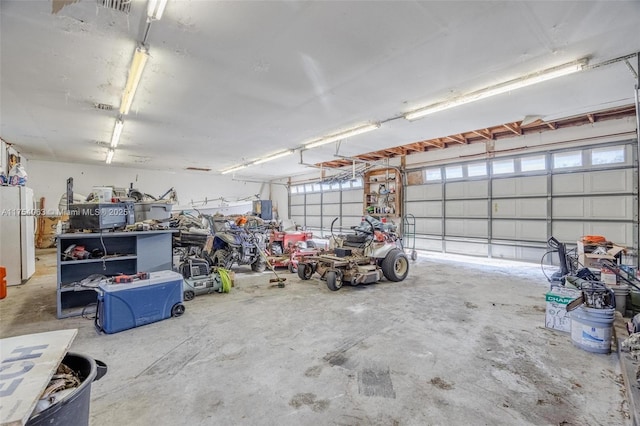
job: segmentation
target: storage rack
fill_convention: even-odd
[[[364,209],[363,214],[368,214],[377,217],[400,217],[402,214],[401,209],[402,183],[400,174],[396,169],[390,168],[379,169],[371,170],[365,173],[363,185],[364,191]]]
[[[149,272],[172,269],[172,236],[173,230],[162,230],[158,231],[128,232],[71,233],[57,235],[57,315],[58,319],[82,315],[87,306],[97,302],[97,293],[93,288],[80,285],[81,281],[94,274],[113,276],[121,274],[133,274],[137,272]],[[105,254],[101,257],[77,260],[63,260],[64,252],[73,244],[77,246],[83,246],[88,253],[95,249]]]

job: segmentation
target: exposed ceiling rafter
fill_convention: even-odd
[[[433,149],[440,149],[447,148],[449,144],[466,144],[511,137],[540,132],[549,131],[614,119],[635,115],[635,109],[633,105],[615,108],[598,112],[581,115],[553,121],[538,120],[524,125],[520,122],[513,122],[487,128],[411,143],[404,145],[359,155],[354,157],[369,161],[408,155]],[[321,164],[325,167],[333,168],[347,166],[352,164],[345,160],[333,160]]]
[[[488,128],[485,129],[475,130],[471,132],[487,140],[495,140],[494,137],[493,132]]]
[[[517,135],[522,135],[522,130],[520,126],[520,123],[516,122],[514,123],[508,123],[504,124],[504,127],[510,131]]]

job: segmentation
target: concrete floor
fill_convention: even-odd
[[[588,353],[573,346],[568,335],[544,328],[544,295],[548,286],[538,266],[420,253],[406,281],[347,288],[332,293],[318,279],[303,282],[285,270],[286,288],[269,288],[270,273],[258,274],[240,268],[232,293],[204,295],[186,303],[185,315],[112,335],[97,335],[90,320],[79,318],[55,319],[55,251],[40,251],[36,276],[22,286],[8,288],[8,297],[1,302],[0,336],[4,337],[69,328],[79,329],[71,350],[102,360],[110,367],[107,375],[93,384],[90,425],[246,424],[275,425],[625,425],[630,423],[617,356]]]

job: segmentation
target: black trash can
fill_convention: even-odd
[[[98,380],[106,374],[107,370],[107,366],[101,361],[76,353],[68,353],[61,362],[77,373],[81,381],[80,386],[74,391],[59,401],[29,419],[26,424],[28,426],[43,425],[54,426],[87,426],[89,422],[89,417],[91,386],[92,382]]]

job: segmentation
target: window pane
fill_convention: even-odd
[[[331,184],[331,189],[334,190],[340,190],[340,182],[335,182]]]
[[[450,166],[445,168],[446,176],[447,179],[463,178],[462,166]]]
[[[322,190],[325,191],[329,191],[331,189],[331,185],[328,183],[323,183],[322,186]]]
[[[290,193],[293,194],[297,193],[298,191],[298,187],[296,186],[291,186],[290,189]]]
[[[534,156],[521,158],[521,171],[525,172],[529,171],[544,170],[546,169],[546,160],[544,155],[540,156]]]
[[[591,164],[594,165],[606,164],[621,163],[625,162],[625,146],[616,146],[614,147],[598,148],[592,149],[591,154]]]
[[[312,192],[313,190],[313,184],[306,184],[305,187],[305,191],[308,192]]]
[[[481,162],[483,163],[475,163],[467,165],[467,172],[469,177],[484,176],[486,176],[487,172],[486,162]]]
[[[578,167],[582,166],[582,151],[571,151],[573,152],[558,153],[553,155],[553,168],[559,168]]]
[[[362,179],[360,178],[358,178],[351,181],[352,183],[352,188],[360,188],[363,186]]]
[[[509,159],[507,160],[494,160],[492,164],[492,170],[493,174],[499,174],[514,173],[514,159]]]
[[[442,179],[441,170],[440,168],[436,168],[432,169],[427,169],[426,172],[426,180],[429,181],[433,181],[440,180]]]

